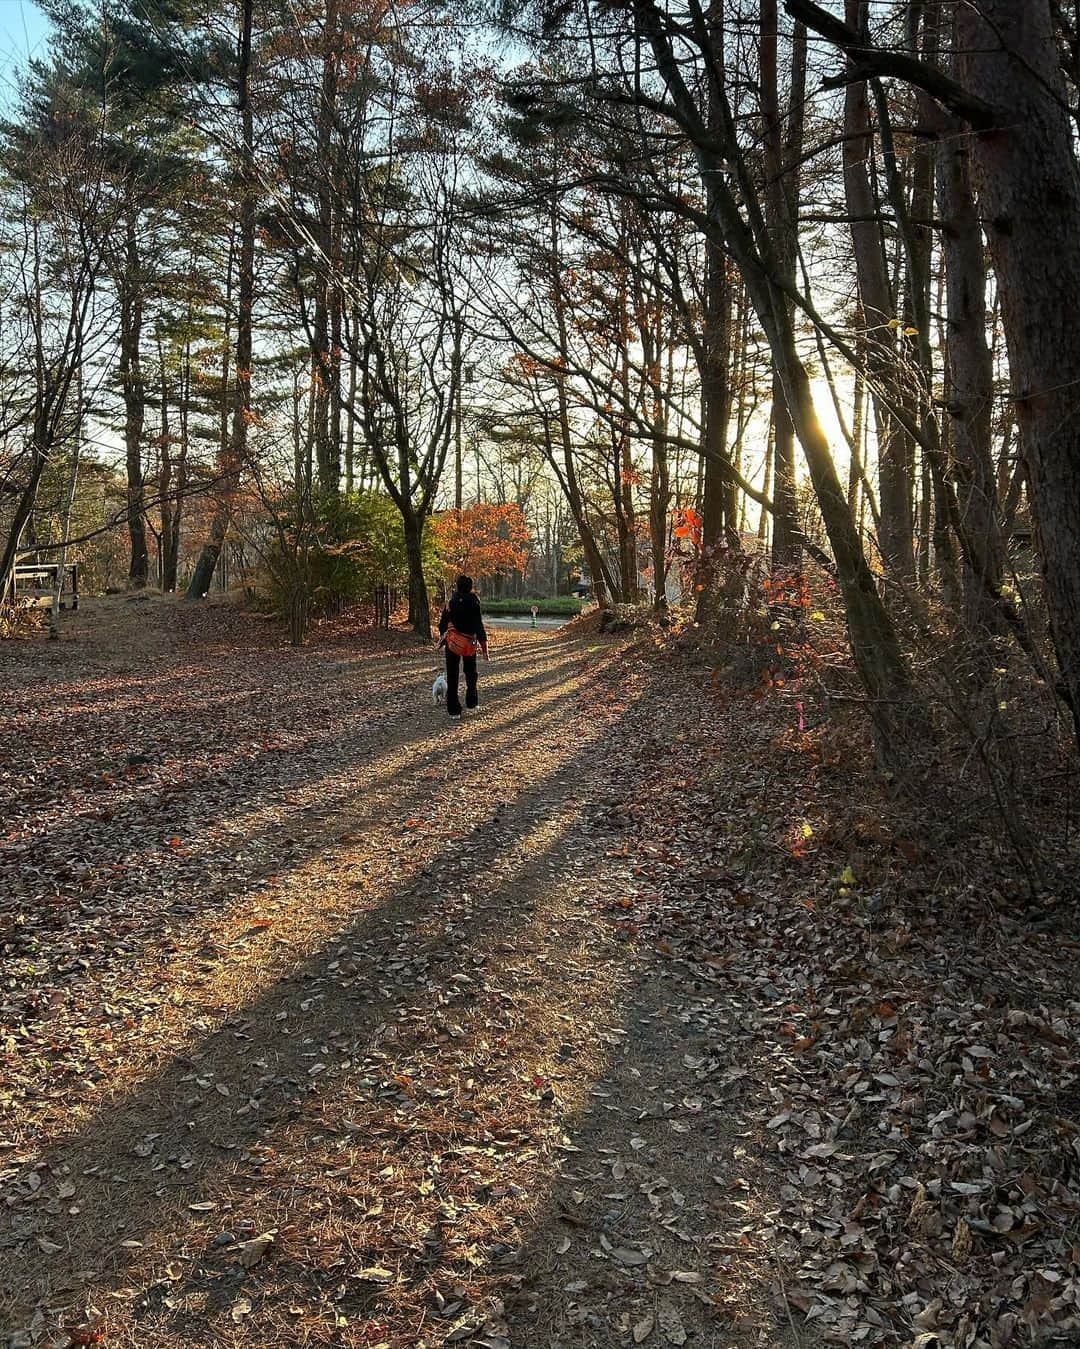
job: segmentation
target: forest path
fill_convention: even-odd
[[[406,650],[375,657],[346,634],[300,654],[280,649],[276,633],[231,611],[119,601],[84,611],[61,646],[7,648],[2,784],[13,802],[1,844],[4,1045],[0,1163],[0,1322],[12,1345],[91,1342],[58,1327],[92,1327],[111,1345],[291,1344],[549,1346],[782,1344],[769,1259],[748,1234],[764,1201],[742,1178],[738,1115],[703,1108],[698,1072],[715,1041],[693,1005],[701,988],[651,944],[630,941],[615,920],[640,887],[638,857],[605,834],[604,821],[621,808],[649,705],[651,677],[619,665],[619,649],[530,633],[504,633],[481,677],[482,713],[455,729],[429,701],[434,659]]]

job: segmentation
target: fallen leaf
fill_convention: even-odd
[[[393,1272],[383,1267],[373,1266],[358,1270],[353,1277],[367,1283],[388,1284],[395,1282],[396,1276]]]
[[[654,1328],[655,1323],[655,1319],[651,1314],[646,1316],[635,1324],[632,1330],[632,1337],[634,1344],[641,1344],[650,1336]]]
[[[687,1335],[678,1310],[669,1304],[659,1308],[658,1318],[659,1328],[669,1344],[680,1346],[686,1343]]]
[[[260,1261],[275,1242],[277,1234],[277,1229],[272,1229],[262,1234],[239,1243],[235,1249],[238,1251],[241,1265],[246,1268],[251,1268]]]

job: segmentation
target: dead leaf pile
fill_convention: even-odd
[[[628,941],[648,944],[677,970],[687,997],[678,1014],[707,1033],[709,1044],[694,1060],[700,1132],[733,1108],[757,1120],[756,1147],[746,1149],[745,1173],[767,1174],[773,1211],[747,1218],[745,1238],[765,1242],[777,1261],[776,1303],[829,1343],[906,1345],[918,1342],[954,1349],[1074,1342],[1080,1335],[1080,990],[1072,935],[1026,925],[1017,863],[984,832],[943,865],[902,834],[903,821],[853,755],[844,773],[823,771],[821,746],[787,731],[784,703],[718,708],[707,682],[699,676],[654,690],[636,756],[642,774],[632,800],[613,800],[595,821],[612,839],[612,852],[634,861],[635,885],[604,905]]]
[[[119,603],[115,651],[88,642],[83,663],[43,643],[11,668],[0,783],[12,802],[0,839],[0,1198],[0,1261],[18,1273],[0,1295],[16,1344],[78,1343],[67,1326],[149,1348],[230,1338],[230,1342],[510,1347],[792,1342],[977,1349],[1075,1343],[1080,1335],[1080,1154],[1077,944],[1066,931],[1035,929],[1012,901],[1013,863],[984,833],[943,860],[885,800],[857,754],[839,763],[825,733],[795,732],[783,701],[718,706],[708,675],[635,638],[631,648],[528,642],[489,677],[501,695],[468,730],[476,753],[455,767],[440,723],[419,721],[428,662],[393,644],[376,661],[351,629],[297,657],[245,616],[174,607],[138,614]]]

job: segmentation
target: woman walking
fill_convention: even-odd
[[[482,650],[485,660],[489,660],[486,634],[479,601],[473,590],[473,582],[469,576],[462,575],[457,578],[455,591],[442,613],[439,624],[440,644],[445,646],[447,683],[447,709],[451,719],[460,719],[462,712],[459,687],[460,668],[464,666],[466,688],[465,709],[474,712],[479,707],[478,686],[477,653]]]

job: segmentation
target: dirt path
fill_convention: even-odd
[[[613,917],[638,887],[636,861],[597,825],[623,798],[622,766],[647,708],[648,680],[618,667],[616,652],[538,634],[506,633],[482,682],[482,714],[453,731],[430,705],[431,657],[400,652],[365,656],[347,636],[296,656],[248,619],[150,602],[140,611],[117,603],[85,615],[69,643],[4,656],[14,693],[6,714],[0,782],[20,799],[4,820],[0,875],[10,886],[0,925],[5,954],[0,1147],[0,1314],[11,1344],[107,1342],[114,1345],[270,1344],[558,1346],[783,1344],[786,1324],[767,1251],[754,1236],[761,1208],[737,1109],[708,1108],[697,1086],[716,1024],[695,1019],[689,976],[651,945],[627,941]],[[154,634],[149,663],[138,657],[134,629]]]

